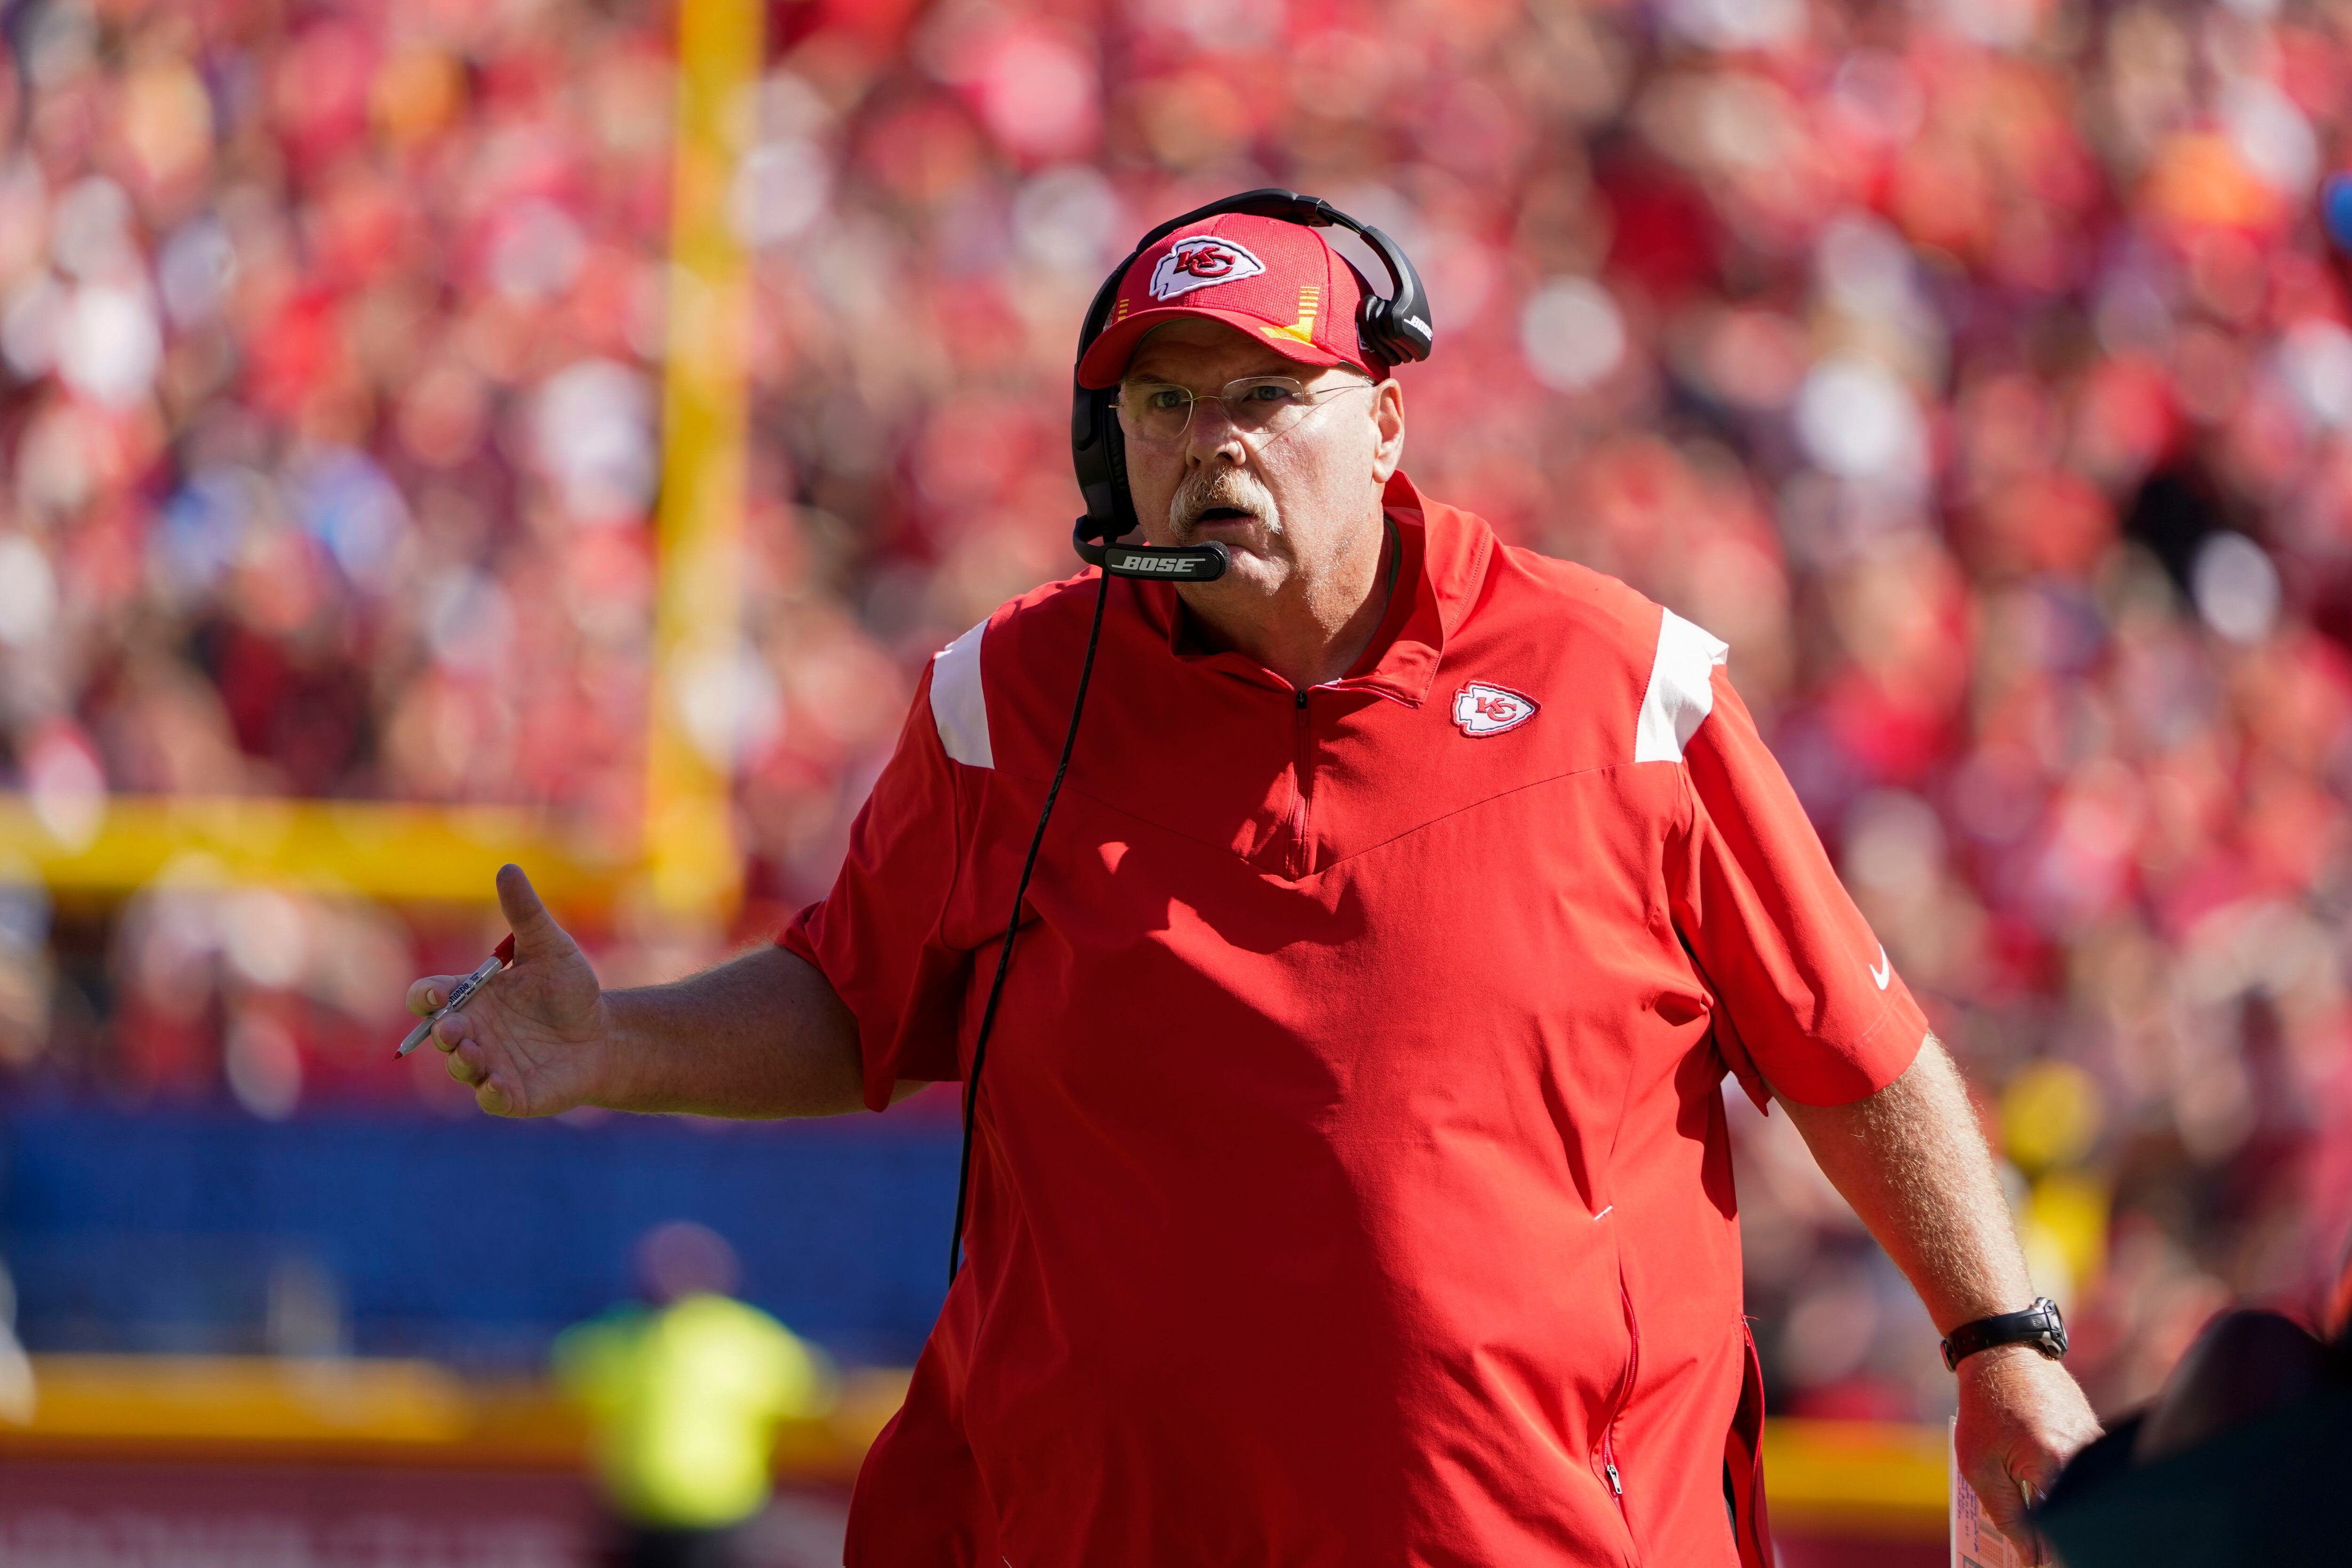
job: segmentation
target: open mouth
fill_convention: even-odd
[[[1233,507],[1214,507],[1206,509],[1196,517],[1193,523],[1194,527],[1222,523],[1248,522],[1255,520],[1253,514]]]

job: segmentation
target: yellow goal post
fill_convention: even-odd
[[[679,10],[655,622],[642,839],[617,856],[585,851],[548,814],[510,807],[297,799],[108,797],[61,813],[23,795],[0,794],[0,878],[36,876],[63,899],[109,900],[126,895],[193,856],[232,881],[359,894],[394,902],[478,904],[493,899],[492,873],[506,859],[523,863],[551,902],[567,908],[608,904],[625,888],[641,887],[655,908],[677,915],[725,920],[741,898],[742,860],[733,831],[730,772],[694,747],[681,714],[681,693],[705,662],[731,655],[741,630],[740,554],[748,420],[743,315],[749,305],[748,256],[729,214],[733,176],[753,132],[764,8],[742,0],[684,0]]]

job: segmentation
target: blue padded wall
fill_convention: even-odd
[[[278,1124],[214,1112],[121,1113],[79,1107],[13,1111],[0,1120],[0,1249],[16,1283],[20,1335],[31,1349],[249,1351],[263,1348],[271,1284],[290,1265],[325,1281],[341,1302],[351,1348],[362,1354],[431,1354],[466,1364],[514,1366],[537,1360],[552,1333],[629,1294],[631,1246],[649,1226],[678,1217],[710,1225],[740,1251],[745,1295],[850,1362],[906,1364],[919,1347],[941,1301],[956,1153],[954,1124],[906,1107],[892,1114],[793,1124],[730,1124],[615,1117],[593,1125],[318,1114]]]

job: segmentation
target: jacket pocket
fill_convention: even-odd
[[[1621,1261],[1618,1269],[1621,1303],[1628,1343],[1622,1372],[1603,1418],[1597,1426],[1592,1458],[1596,1472],[1608,1487],[1631,1539],[1634,1534],[1627,1497],[1627,1481],[1619,1456],[1616,1438],[1621,1417],[1633,1396],[1639,1368],[1640,1352],[1639,1326]],[[1630,1561],[1639,1563],[1638,1540]]]

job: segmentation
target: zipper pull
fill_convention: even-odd
[[[1300,689],[1296,692],[1295,706],[1300,710],[1304,710],[1307,706],[1308,695],[1306,689]]]
[[[1613,1496],[1622,1499],[1622,1491],[1621,1476],[1612,1458],[1604,1459],[1604,1468]]]

